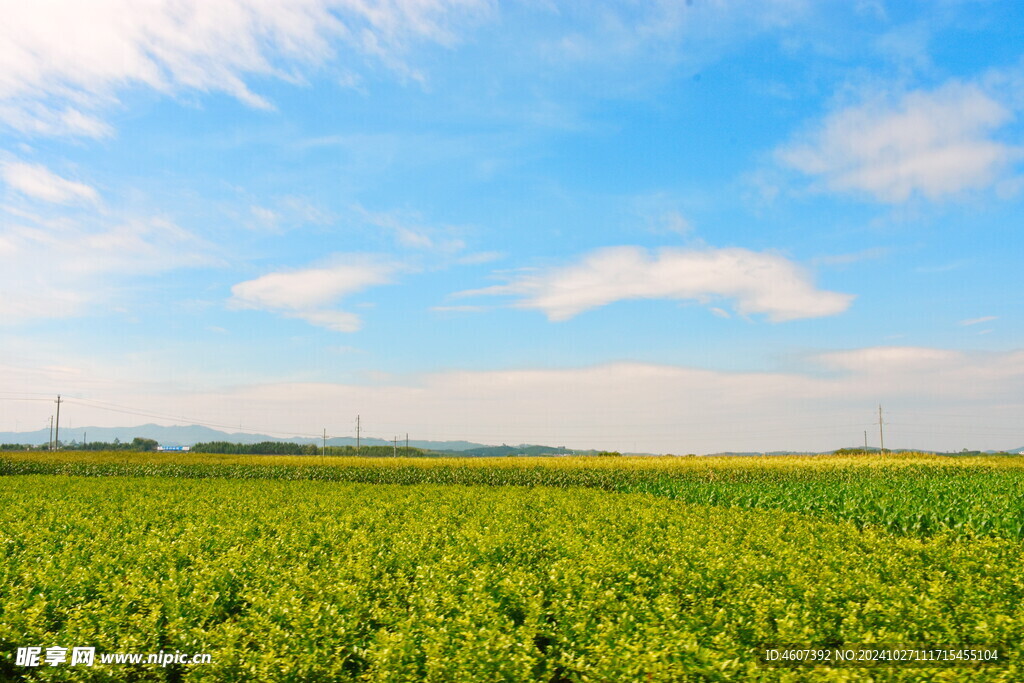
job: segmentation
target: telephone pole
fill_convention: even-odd
[[[360,415],[357,415],[356,434],[356,442],[357,440],[356,446],[357,454],[360,449]]]
[[[326,430],[324,427],[323,436],[323,444],[322,457],[325,457],[326,453],[326,440],[327,436],[326,434]]]
[[[409,437],[408,433],[406,433],[405,438],[405,447],[408,452],[409,446]],[[408,455],[408,453],[405,454]]]
[[[866,452],[868,447],[867,440],[867,432],[868,431],[864,430],[864,449]]]
[[[880,446],[880,450],[884,453],[884,434],[883,425],[882,408],[880,403],[878,407],[879,420]]]
[[[396,435],[393,440],[393,456],[397,458],[397,441],[398,439]]]
[[[60,406],[62,400],[60,395],[58,395],[56,401],[57,406],[56,413],[56,424],[54,438],[54,447],[55,449],[59,447],[59,428]]]

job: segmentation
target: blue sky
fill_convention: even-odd
[[[943,449],[1023,447],[1024,369],[1020,218],[1024,194],[1024,61],[1018,35],[1024,11],[1014,2],[579,2],[452,0],[137,3],[109,0],[93,3],[27,2],[6,8],[0,50],[0,431],[42,428],[53,410],[41,397],[62,393],[64,426],[199,422],[273,434],[351,435],[357,413],[369,435],[682,453],[730,450],[822,450],[877,441],[877,404],[886,410],[887,445]]]

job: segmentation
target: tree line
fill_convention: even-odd
[[[362,446],[358,449],[352,445],[322,447],[315,444],[302,444],[291,442],[266,441],[253,444],[234,443],[225,441],[200,442],[191,447],[191,452],[198,453],[265,455],[300,455],[313,456],[317,455],[338,456],[385,457],[418,457],[430,454],[430,452],[417,448],[400,446],[396,447],[378,445]]]
[[[113,442],[95,441],[86,443],[75,441],[68,442],[58,441],[54,446],[60,450],[101,451],[155,451],[159,445],[156,440],[136,437],[131,441],[122,442],[117,438]],[[5,444],[0,444],[0,451],[22,451],[26,450],[37,451],[46,451],[51,449],[51,445],[47,443],[37,445],[27,444]]]

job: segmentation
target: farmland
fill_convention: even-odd
[[[0,469],[1,676],[61,680],[423,680],[596,681],[623,680],[922,680],[1018,680],[1022,677],[1024,472],[1019,458],[944,458],[916,455],[863,458],[736,458],[424,460],[133,454],[2,454]],[[942,647],[999,646],[1010,653],[1007,665],[920,668],[771,668],[759,663],[755,652],[764,646],[825,647],[853,644]],[[207,652],[213,661],[202,665],[18,668],[12,653],[24,645],[93,645],[101,652]]]

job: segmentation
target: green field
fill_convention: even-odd
[[[944,458],[920,455],[862,458],[739,458],[416,460],[125,454],[7,454],[0,458],[0,677],[63,680],[675,681],[680,680],[1020,680],[1024,677],[1024,544],[1024,458]],[[766,646],[839,647],[852,644],[928,648],[1001,647],[1009,663],[931,667],[769,667],[758,663],[757,650]],[[209,664],[18,667],[13,659],[18,646],[93,646],[105,653],[209,652]]]

